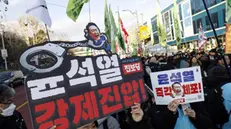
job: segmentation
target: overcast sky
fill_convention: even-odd
[[[53,23],[51,29],[52,29],[58,32],[63,32],[67,34],[71,40],[80,40],[84,39],[83,29],[89,21],[89,4],[85,4],[81,13],[77,21],[75,22],[68,18],[66,14],[66,9],[65,7],[67,6],[68,0],[46,0],[48,7],[49,12],[51,16],[52,22]],[[143,20],[144,22],[151,18],[151,17],[155,15],[156,11],[156,0],[108,0],[108,4],[111,4],[111,6],[115,16],[116,18],[116,12],[119,6],[119,8],[121,17],[124,22],[126,28],[127,27],[128,27],[132,24],[136,23],[136,19],[131,13],[127,12],[122,12],[122,10],[129,10],[133,11],[137,10],[140,14],[143,13]],[[9,5],[9,10],[7,14],[7,20],[10,21],[14,20],[18,20],[18,18],[24,15],[25,15],[25,10],[31,6],[37,0],[9,0],[10,6]],[[100,29],[104,29],[104,0],[91,0],[91,13],[92,21],[96,23],[99,27]],[[173,0],[160,0],[161,4],[161,8],[163,9],[173,3]],[[142,15],[141,14],[138,21],[142,21]],[[56,6],[52,5],[55,4],[63,6],[63,7]]]

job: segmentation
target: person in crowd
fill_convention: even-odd
[[[214,124],[216,125],[217,129],[228,129],[231,127],[230,110],[231,102],[230,104],[231,87],[227,87],[228,85],[230,86],[231,81],[227,73],[226,69],[225,69],[222,67],[216,66],[216,68],[215,66],[209,75],[208,73],[208,78],[207,83],[204,83],[205,86],[206,84],[205,94],[206,92],[205,97],[206,109],[209,113],[210,114],[210,118],[212,119]]]
[[[151,124],[151,122],[148,115],[145,113],[144,112],[141,108],[140,104],[139,103],[135,103],[134,106],[131,107],[131,113],[129,115],[129,129],[154,129]]]
[[[190,61],[190,67],[196,66],[200,66],[201,64],[201,63],[196,57],[192,57],[192,59]]]
[[[6,85],[1,84],[0,87],[0,129],[27,129],[27,127],[23,118],[22,119],[22,115],[16,110],[16,107],[13,102],[15,94],[15,93],[14,89]]]
[[[217,64],[209,69],[208,72],[208,76],[212,74],[212,71],[215,69],[213,68],[220,67],[222,69],[226,70],[225,63],[223,59],[223,56],[217,56],[217,60],[216,58],[217,62]],[[230,66],[230,61],[230,60],[229,56],[225,55],[224,57],[226,61],[227,65]],[[229,69],[231,72],[230,67],[229,68]]]
[[[220,66],[225,67],[225,64],[222,56],[218,56],[217,60],[218,62],[219,67]],[[224,57],[226,62],[229,67],[230,64],[230,59],[228,55],[225,55]]]
[[[209,115],[205,109],[202,103],[199,103],[187,104],[187,108],[183,111],[182,105],[176,100],[170,102],[168,106],[157,105],[153,104],[149,110],[148,113],[151,119],[151,123],[154,128],[157,129],[214,129],[214,125],[212,121],[209,117]]]

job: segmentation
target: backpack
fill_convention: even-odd
[[[215,87],[217,88],[213,88],[205,89],[205,93],[208,93],[206,94],[205,95],[205,106],[207,110],[210,115],[210,117],[212,120],[216,125],[220,125],[221,126],[229,121],[229,113],[227,113],[227,111],[223,103],[224,102],[224,98],[222,96],[222,89],[219,87]]]

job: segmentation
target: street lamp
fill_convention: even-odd
[[[121,11],[125,12],[129,12],[134,16],[136,17],[137,23],[137,27],[139,27],[139,22],[138,13],[136,9],[135,12],[133,12],[130,10],[126,10],[128,9],[124,10]]]
[[[129,12],[134,16],[136,17],[137,23],[137,32],[136,30],[137,37],[136,35],[137,39],[137,47],[136,45],[137,48],[136,49],[138,54],[139,41],[140,43],[139,34],[139,15],[136,9],[135,12],[134,12],[130,10],[125,9],[127,10],[125,10],[121,10],[124,12]],[[141,14],[143,18],[143,13],[141,13]],[[142,22],[143,22],[143,21],[142,20]]]

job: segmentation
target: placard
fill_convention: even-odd
[[[180,101],[181,104],[184,104],[197,102],[204,101],[204,96],[202,80],[200,67],[192,67],[190,68],[180,69],[167,71],[151,73],[150,75],[151,77],[152,85],[154,93],[155,99],[157,105],[167,105],[172,101],[176,99]]]
[[[94,40],[88,38],[86,41],[74,42],[67,42],[63,41],[49,42],[31,47],[23,52],[20,58],[20,66],[25,75],[27,75],[25,82],[25,87],[33,123],[33,127],[36,129],[48,129],[54,125],[56,125],[61,129],[74,129],[78,127],[115,113],[130,107],[136,102],[141,103],[147,99],[143,78],[143,66],[140,58],[136,57],[123,59],[121,60],[117,54],[113,54],[104,45],[108,46],[107,38],[105,34],[101,34],[101,38],[97,38],[91,34],[88,35],[95,37]],[[97,50],[104,49],[107,54],[103,55],[78,57],[70,55],[67,52],[70,48],[88,46],[92,48],[92,45],[100,45],[100,43],[105,44],[96,48]],[[94,30],[94,35],[98,32],[95,27],[89,27]],[[91,30],[87,32],[92,32]]]

